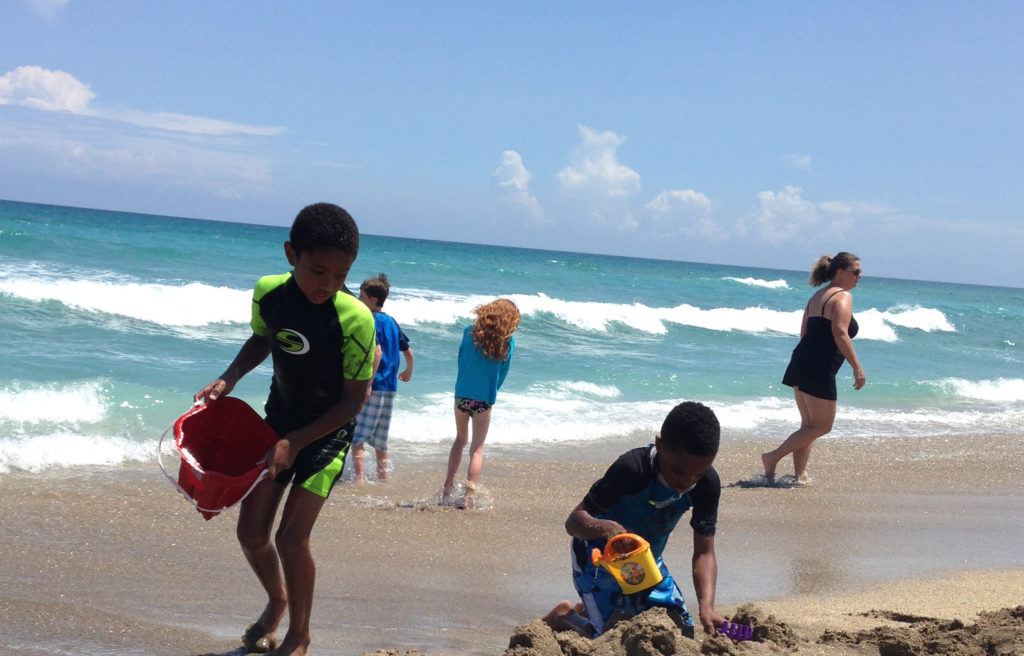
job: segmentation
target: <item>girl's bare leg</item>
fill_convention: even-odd
[[[469,439],[469,414],[462,411],[455,407],[456,436],[450,451],[446,476],[442,492],[443,498],[448,498],[451,494],[454,484],[454,480],[458,469],[461,463],[462,453]]]
[[[472,441],[470,447],[470,459],[467,476],[466,507],[472,507],[475,485],[479,480],[482,468],[483,456],[483,448],[489,427],[491,413],[491,409],[472,415]]]

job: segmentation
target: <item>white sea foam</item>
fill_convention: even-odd
[[[556,388],[561,388],[567,394],[576,394],[599,398],[613,398],[621,396],[621,392],[615,385],[600,385],[584,381],[556,381]]]
[[[782,279],[772,280],[766,280],[749,277],[742,278],[727,276],[723,279],[746,285],[771,289],[788,289],[790,288],[786,280]]]
[[[20,387],[0,389],[0,422],[20,425],[46,423],[77,425],[102,421],[106,413],[107,402],[102,383],[97,380],[80,383],[60,385],[50,384],[38,387]]]
[[[247,325],[251,306],[251,291],[207,285],[199,282],[177,285],[83,278],[50,278],[40,271],[37,277],[7,276],[0,280],[0,292],[35,301],[56,301],[73,308],[126,317],[178,329],[223,324]],[[614,303],[591,301],[569,301],[538,293],[509,295],[526,317],[550,316],[563,323],[585,331],[608,332],[613,325],[624,326],[643,334],[664,335],[672,324],[721,332],[776,333],[794,335],[799,333],[801,311],[782,311],[756,306],[737,308],[722,307],[702,308],[687,304],[668,307],[653,307],[640,303]],[[428,290],[394,288],[385,308],[402,326],[454,325],[472,321],[474,307],[493,300],[493,296],[440,293]],[[956,331],[940,310],[922,307],[898,306],[888,310],[867,309],[856,314],[861,330],[858,338],[893,342],[899,338],[893,326],[926,331]]]
[[[211,286],[196,282],[180,285],[150,284],[119,280],[16,278],[0,279],[0,292],[33,301],[57,301],[71,308],[120,316],[175,327],[200,326],[216,323],[248,322],[251,304],[251,291]]]
[[[931,383],[946,393],[964,398],[999,403],[1015,403],[1024,402],[1024,380],[1015,378],[1011,379],[1002,378],[993,380],[972,381],[959,378],[948,378]]]
[[[561,300],[540,293],[533,295],[510,295],[525,317],[547,314],[566,324],[588,331],[607,332],[613,324],[623,325],[639,332],[654,335],[666,334],[670,325],[674,324],[721,332],[777,333],[791,335],[799,334],[802,310],[782,311],[761,307],[730,308],[726,307],[702,308],[687,304],[670,307],[652,307],[639,303],[625,304]],[[387,311],[402,325],[463,323],[473,318],[472,308],[493,298],[484,296],[434,296],[422,289],[407,296],[400,291],[388,300]],[[855,314],[860,328],[858,339],[894,342],[898,340],[897,327],[926,331],[956,331],[941,311],[930,308],[902,306],[884,311],[871,308]]]
[[[493,412],[488,438],[488,444],[527,444],[537,441],[548,443],[596,440],[638,432],[653,435],[676,400],[629,402],[613,399],[564,398],[503,393]],[[888,408],[861,408],[841,403],[831,437],[857,439],[872,437],[904,436],[908,437],[974,433],[979,431],[1014,432],[1024,419],[1024,409],[1018,406],[996,409],[967,404],[951,409],[932,407],[912,409]],[[800,417],[792,398],[779,396],[735,402],[704,400],[717,413],[725,440],[764,439],[781,440],[799,426]],[[391,438],[422,444],[449,443],[455,434],[450,394],[437,394],[426,407],[404,408],[397,404],[391,427]]]
[[[509,295],[526,318],[547,314],[566,324],[586,331],[607,332],[613,324],[626,326],[642,333],[660,335],[667,333],[670,324],[684,325],[718,331],[775,332],[795,334],[799,331],[800,312],[782,312],[759,307],[702,309],[688,304],[671,307],[652,307],[639,303],[615,303],[561,300],[540,293],[532,295]],[[392,295],[387,302],[386,311],[404,326],[438,323],[443,324],[462,323],[472,319],[474,307],[494,299],[489,296],[433,296],[421,290],[407,295],[401,291],[392,290]]]
[[[20,383],[0,390],[0,473],[16,469],[36,472],[49,468],[62,468],[92,465],[115,465],[130,461],[145,461],[152,457],[155,440],[140,440],[131,436],[110,434],[102,429],[112,410],[107,384],[99,379],[80,383],[32,385]],[[131,410],[131,404],[122,401],[117,407]]]
[[[859,312],[855,312],[855,318],[859,327],[856,340],[873,340],[889,342],[894,342],[898,341],[898,335],[892,326],[887,323],[887,318],[886,314],[876,309],[872,308]]]
[[[907,306],[901,305],[889,309],[882,313],[885,321],[893,325],[929,332],[941,331],[946,332],[955,332],[956,329],[943,313],[936,309],[917,306]]]
[[[129,438],[64,431],[55,432],[39,435],[0,438],[0,472],[8,472],[14,469],[35,472],[56,468],[70,468],[88,466],[111,466],[131,462],[144,462],[154,459],[155,441],[140,443]]]
[[[545,394],[540,396],[502,392],[499,404],[495,406],[487,438],[488,444],[527,444],[538,441],[550,443],[595,439],[638,431],[655,431],[671,406],[667,401],[634,402],[616,401],[605,398],[589,399],[579,396]],[[450,442],[454,435],[453,405],[450,392],[429,395],[430,404],[414,409],[403,408],[399,394],[392,420],[390,434],[393,438],[423,444]]]
[[[532,387],[524,393],[503,392],[492,417],[487,444],[508,446],[592,441],[633,434],[654,438],[665,415],[678,400],[624,401],[616,388],[575,381],[561,381]],[[97,422],[99,413],[89,410],[91,393],[80,390],[53,397],[56,405],[72,401],[60,424],[42,423],[41,417],[53,417],[43,406],[44,395],[27,392],[21,396],[5,393],[4,414],[0,416],[0,472],[18,470],[33,471],[91,466],[114,466],[128,462],[153,463],[160,429],[141,429],[145,434],[112,433]],[[970,382],[951,380],[941,382],[955,395],[958,389],[975,395],[968,401],[917,408],[860,408],[844,402],[840,406],[831,438],[855,439],[970,434],[980,431],[1017,432],[1024,419],[1024,380]],[[753,439],[781,440],[799,425],[799,414],[790,396],[771,396],[734,402],[700,399],[716,411],[726,441]],[[453,407],[450,391],[412,397],[398,395],[390,433],[394,443],[412,443],[421,448],[447,448],[454,435]],[[10,413],[12,397],[35,409],[27,413]],[[1003,398],[1014,402],[992,405]],[[165,453],[172,450],[169,442],[164,442]]]

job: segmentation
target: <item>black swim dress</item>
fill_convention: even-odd
[[[835,377],[845,360],[833,337],[831,321],[824,316],[826,306],[833,297],[844,290],[838,290],[828,297],[822,305],[821,315],[808,317],[805,334],[793,351],[782,381],[785,385],[798,388],[803,392],[814,397],[829,400],[837,400],[837,394]],[[851,338],[855,337],[859,329],[856,320],[851,316],[848,333]]]

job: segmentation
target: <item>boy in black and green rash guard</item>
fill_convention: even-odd
[[[314,523],[342,468],[351,440],[353,422],[366,397],[373,373],[375,330],[373,316],[365,305],[344,291],[344,282],[358,252],[359,231],[349,213],[336,205],[321,203],[305,207],[296,217],[284,249],[293,272],[261,278],[254,291],[251,326],[253,333],[224,373],[197,393],[194,399],[212,401],[231,392],[241,377],[272,355],[274,374],[266,407],[267,421],[282,437],[265,456],[270,475],[242,502],[236,531],[244,554],[268,595],[268,603],[257,621],[246,630],[242,640],[247,653],[274,651],[282,656],[307,654],[315,569],[308,543]],[[293,484],[273,543],[270,538],[276,512],[289,483]],[[286,610],[290,611],[288,630],[279,647],[276,643],[276,629]]]

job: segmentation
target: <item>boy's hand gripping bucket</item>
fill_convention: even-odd
[[[607,541],[603,555],[596,547],[591,554],[591,559],[594,565],[601,565],[612,575],[626,594],[640,592],[656,585],[662,581],[663,576],[651,552],[649,543],[637,534],[626,533],[614,536]]]
[[[205,404],[197,403],[165,430],[158,444],[158,462],[165,475],[178,490],[207,520],[238,503],[247,496],[268,473],[264,460],[267,450],[281,438],[270,427],[245,401],[227,396]],[[168,473],[161,460],[162,442],[173,426],[175,443],[181,457],[177,480]]]

